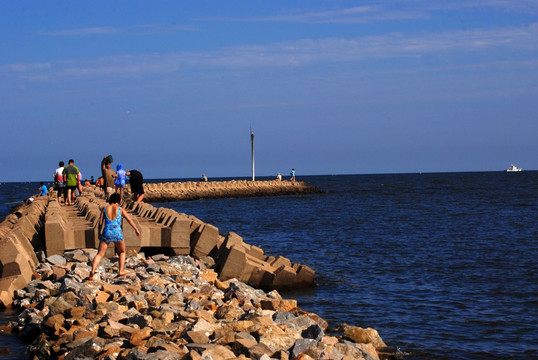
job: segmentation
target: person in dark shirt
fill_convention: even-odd
[[[142,201],[144,197],[143,176],[140,171],[136,170],[131,170],[126,172],[126,175],[129,176],[130,182],[131,193],[133,193],[135,201],[137,202],[141,202]]]

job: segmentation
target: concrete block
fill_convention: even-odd
[[[33,272],[35,267],[38,262],[34,252],[28,253],[24,249],[13,236],[9,236],[0,242],[0,271],[2,272],[1,277],[16,276],[22,276],[27,283],[31,281]]]
[[[33,248],[31,244],[28,240],[23,237],[17,236],[17,232],[12,232],[1,241],[9,241],[13,242],[16,247],[18,252],[23,254],[28,257],[31,262],[33,266],[37,266],[38,260],[36,256]]]
[[[292,267],[291,261],[285,257],[279,256],[271,262],[270,263],[273,267],[278,268],[279,268],[283,265],[288,267]]]
[[[225,240],[223,246],[227,248],[238,247],[245,248],[245,245],[243,241],[243,238],[234,232],[229,232],[225,238]]]
[[[198,228],[196,232],[191,236],[191,255],[194,257],[199,259],[205,256],[212,255],[218,250],[217,245],[217,241],[219,236],[218,229],[212,225],[208,224],[204,224],[204,226]]]
[[[239,278],[246,264],[246,253],[240,249],[236,248],[229,249],[223,249],[221,254],[222,258],[219,257],[220,263],[218,266],[218,271],[220,280],[223,281],[234,278]]]
[[[45,228],[46,250],[48,256],[55,255],[62,255],[65,248],[65,244],[64,240],[65,236],[65,230],[63,222],[59,217],[50,217],[45,224]]]
[[[248,255],[249,255],[255,258],[263,261],[266,257],[264,254],[264,250],[257,246],[251,245],[248,251]]]
[[[297,273],[293,286],[296,288],[311,287],[314,285],[315,279],[315,271],[306,265],[300,265],[300,266],[296,272]]]
[[[157,247],[161,247],[162,245],[162,239],[161,235],[162,231],[162,227],[160,224],[150,223],[148,226],[150,235],[149,238],[149,246]]]
[[[15,290],[24,288],[28,283],[23,277],[19,276],[8,276],[10,277],[0,278],[0,308],[2,307],[7,308],[11,308],[13,303],[13,293]]]
[[[124,239],[126,246],[127,247],[140,249],[141,247],[150,246],[150,236],[151,238],[150,228],[147,226],[142,226],[137,218],[133,216],[129,216],[141,234],[140,238],[137,236],[135,231],[126,221],[123,227],[123,231]]]
[[[288,289],[292,288],[296,277],[296,273],[294,269],[290,266],[282,265],[274,272],[275,276],[273,280],[272,287],[270,288],[279,289]]]
[[[176,217],[171,220],[169,226],[171,233],[171,239],[170,246],[174,248],[190,248],[190,242],[191,232],[190,230],[192,221],[186,217]]]

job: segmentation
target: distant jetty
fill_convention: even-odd
[[[321,193],[320,189],[300,181],[286,181],[272,180],[264,181],[232,180],[231,181],[185,182],[174,182],[148,183],[144,184],[144,188],[145,194],[144,201],[149,202],[162,202],[183,200],[214,199],[218,198],[268,196],[298,194],[306,194]],[[129,186],[127,186],[126,191],[129,195]]]

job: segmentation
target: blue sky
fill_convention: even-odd
[[[287,175],[293,166],[300,175],[502,170],[513,163],[527,170],[538,168],[538,0],[397,1],[0,1],[0,122],[0,181],[47,181],[60,160],[74,159],[85,177],[98,176],[100,160],[108,153],[129,169],[140,169],[147,178],[224,177],[250,176],[250,126],[254,130],[256,142],[256,175],[274,175],[279,172]]]

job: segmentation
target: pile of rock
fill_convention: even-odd
[[[300,310],[295,300],[282,299],[277,291],[266,292],[255,289],[237,280],[219,281],[215,272],[189,256],[171,256],[157,255],[147,259],[141,254],[127,258],[126,267],[132,271],[124,277],[116,277],[116,259],[103,259],[97,271],[94,281],[87,281],[91,260],[96,253],[95,249],[83,249],[52,256],[36,267],[36,279],[31,281],[25,289],[16,291],[14,305],[21,311],[16,322],[11,323],[12,331],[31,343],[28,354],[35,359],[182,359],[186,360],[217,359],[379,359],[378,351],[386,347],[375,330],[348,327],[342,336],[326,335],[327,323],[317,315]]]

